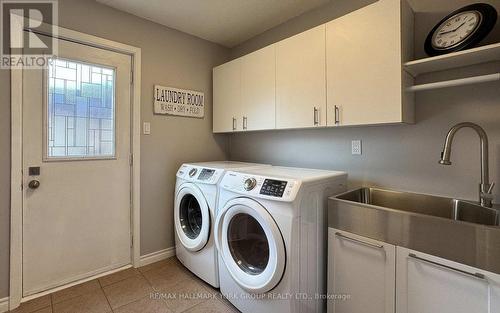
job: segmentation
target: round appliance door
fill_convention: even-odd
[[[250,293],[265,293],[274,288],[280,281],[285,269],[286,258],[285,253],[285,247],[281,233],[273,218],[264,207],[257,202],[247,198],[238,198],[229,201],[218,214],[215,230],[216,245],[229,273],[238,285]]]
[[[209,238],[210,224],[210,216],[208,204],[201,190],[193,184],[188,183],[183,185],[178,191],[176,195],[174,214],[174,220],[177,235],[180,241],[185,248],[191,251],[199,251],[205,246]]]

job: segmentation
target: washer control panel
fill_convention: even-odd
[[[265,179],[260,190],[260,195],[265,195],[277,197],[282,197],[286,188],[288,182],[286,181],[270,179]]]
[[[198,180],[204,181],[208,181],[215,175],[216,171],[213,169],[203,168],[200,173],[198,177]]]
[[[221,188],[242,194],[259,198],[270,199],[281,201],[293,201],[302,183],[298,180],[269,177],[229,171],[224,176],[220,184]]]

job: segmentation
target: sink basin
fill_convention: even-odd
[[[429,254],[491,272],[500,274],[500,231],[499,218],[500,206],[496,206],[492,209],[480,206],[478,203],[450,198],[415,193],[386,190],[375,188],[360,188],[329,198],[328,205],[328,227],[365,237]]]
[[[428,195],[415,193],[386,190],[374,188],[361,188],[343,194],[336,197],[338,199],[371,205],[386,208],[412,213],[421,214],[484,225],[495,226],[499,226],[500,216],[500,211],[484,207],[472,202],[457,199]]]

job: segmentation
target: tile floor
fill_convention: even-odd
[[[172,257],[166,260],[151,264],[137,269],[131,268],[47,295],[24,303],[18,308],[10,312],[23,313],[105,313],[109,312],[122,313],[133,313],[137,312],[146,313],[203,313],[218,312],[225,313],[238,312],[228,301],[224,299],[218,291],[199,279],[182,266],[176,258]]]

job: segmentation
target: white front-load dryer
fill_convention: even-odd
[[[228,171],[220,183],[219,208],[214,231],[216,244],[219,254],[219,270],[221,291],[234,306],[243,312],[275,313],[322,312],[326,309],[325,293],[326,287],[327,197],[346,191],[347,174],[343,172],[279,167],[272,167],[264,169],[251,169],[239,171]]]
[[[176,256],[183,265],[202,280],[215,287],[219,288],[218,258],[213,236],[213,225],[215,221],[217,200],[218,200],[218,185],[226,170],[262,167],[267,165],[239,162],[223,161],[221,162],[210,162],[183,164],[178,170],[175,191],[174,217],[176,248]]]

